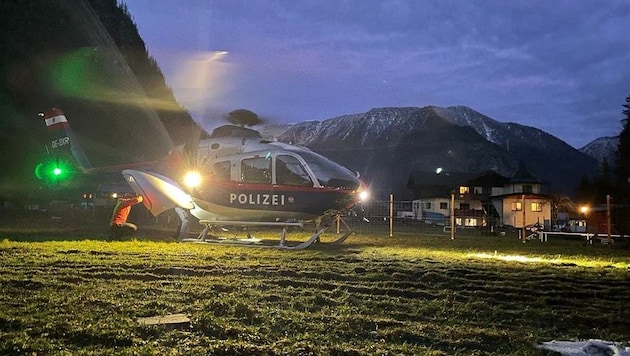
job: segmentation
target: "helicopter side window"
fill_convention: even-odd
[[[295,157],[287,155],[281,155],[276,158],[276,183],[282,185],[312,186],[314,185],[308,174],[300,162]]]
[[[221,162],[218,162],[213,165],[215,176],[218,181],[223,181],[223,182],[232,180],[231,179],[231,162],[229,161],[225,161]]]
[[[244,159],[241,162],[241,181],[248,183],[271,183],[271,159],[263,157],[254,157],[256,158]]]

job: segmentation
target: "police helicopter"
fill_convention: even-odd
[[[51,146],[54,150],[65,151],[71,154],[85,173],[91,173],[107,170],[119,170],[130,187],[139,195],[144,197],[143,204],[155,216],[174,208],[181,220],[180,237],[181,241],[210,242],[214,241],[261,244],[261,240],[250,238],[227,241],[214,236],[213,230],[227,227],[272,226],[282,228],[280,242],[272,247],[291,249],[299,249],[307,247],[317,240],[331,225],[319,226],[323,218],[338,218],[347,213],[358,202],[365,199],[367,194],[366,186],[356,173],[302,146],[263,139],[258,131],[234,125],[227,125],[216,128],[208,138],[201,139],[194,147],[183,145],[174,148],[164,159],[153,162],[123,166],[93,168],[87,157],[81,149],[64,113],[55,108],[42,114],[52,138]],[[300,226],[313,221],[317,227],[314,234],[305,242],[291,246],[286,245],[287,227]],[[190,214],[205,226],[199,237],[192,239],[186,238]],[[342,243],[353,231],[346,225],[348,231],[333,243]]]

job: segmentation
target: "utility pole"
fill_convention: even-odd
[[[521,198],[522,218],[523,227],[522,228],[522,242],[525,243],[526,243],[526,220],[525,201],[525,194],[523,194]]]
[[[610,245],[611,239],[611,213],[611,196],[607,194],[606,198],[607,210],[607,239],[608,245]]]
[[[394,197],[392,193],[390,193],[389,200],[389,236],[392,237],[393,235],[393,213],[394,215],[393,208],[393,201]]]

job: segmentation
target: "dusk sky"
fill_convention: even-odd
[[[347,114],[362,113],[377,107],[408,107],[465,105],[500,122],[513,122],[539,128],[578,148],[599,137],[619,135],[625,98],[630,95],[630,0],[518,0],[510,1],[488,0],[393,0],[389,1],[353,0],[124,0],[151,55],[156,59],[178,101],[189,110],[196,120],[211,128],[223,123],[217,118],[231,110],[245,108],[275,122],[294,122],[326,119]]]

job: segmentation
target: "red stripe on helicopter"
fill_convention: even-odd
[[[59,109],[53,108],[45,113],[44,118],[47,126],[49,130],[67,129],[69,127],[67,119],[63,112]]]

